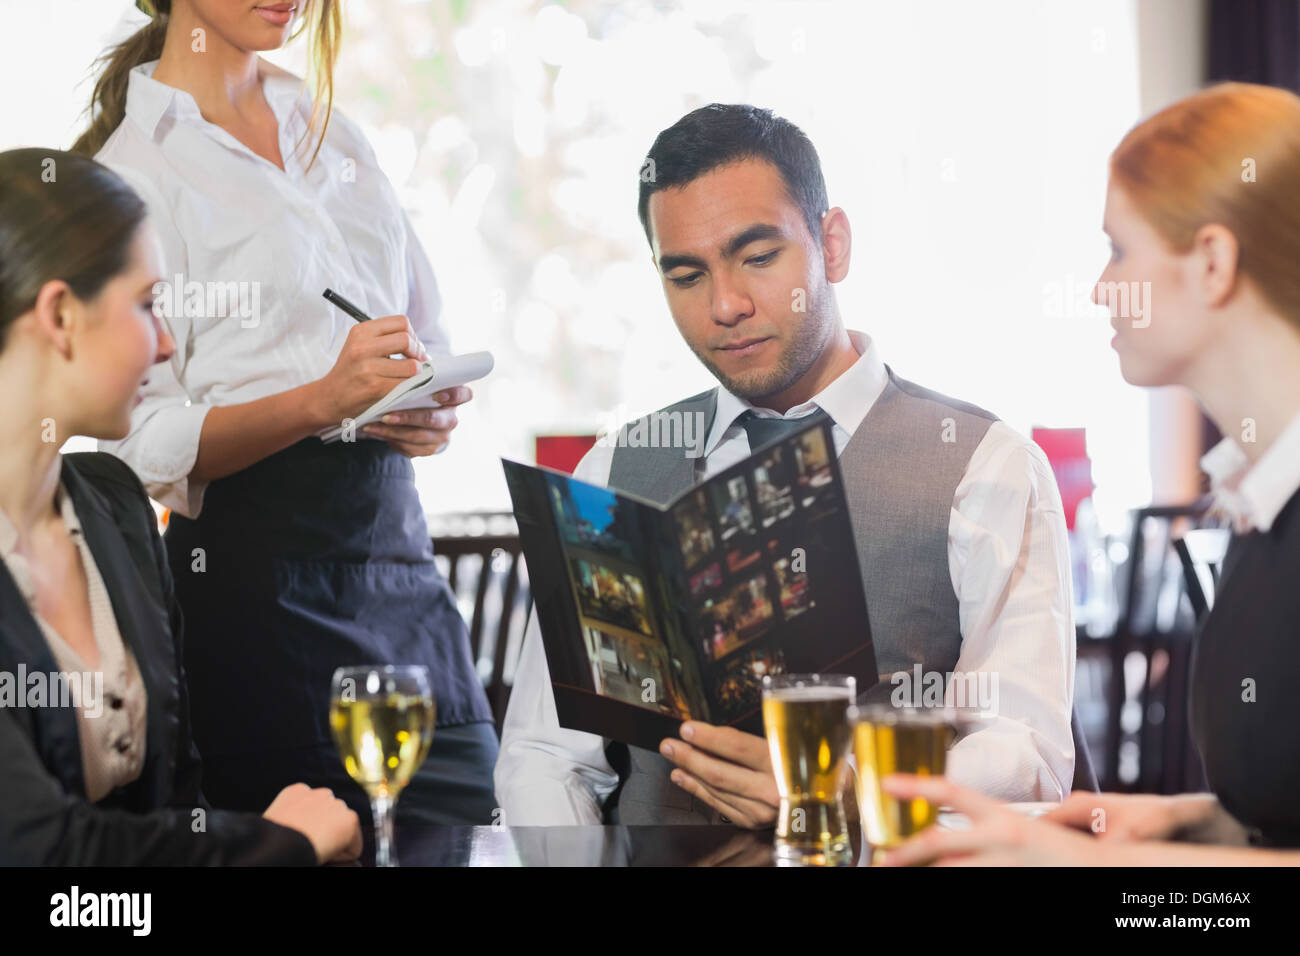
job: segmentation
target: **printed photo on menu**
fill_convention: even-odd
[[[503,460],[524,551],[561,725],[652,749],[688,718],[761,733],[761,678],[787,672],[845,673],[856,676],[860,693],[876,682],[876,667],[854,537],[828,422],[822,421],[764,447],[670,501],[657,503],[582,482],[556,471]]]

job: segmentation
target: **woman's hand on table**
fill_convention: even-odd
[[[358,815],[327,788],[313,788],[303,783],[296,783],[282,789],[262,816],[267,820],[298,831],[307,837],[316,853],[318,863],[351,861],[359,857],[362,850],[362,838]]]
[[[1088,866],[1105,865],[1108,847],[1092,837],[1043,818],[1031,818],[991,798],[942,778],[895,774],[886,778],[883,785],[887,792],[901,799],[922,798],[965,815],[970,821],[970,829],[952,830],[932,826],[892,850],[877,853],[875,862],[886,867],[918,864],[991,866],[1024,865],[1036,866],[1053,865]]]
[[[364,436],[386,440],[392,448],[409,457],[420,457],[439,453],[447,447],[453,429],[459,424],[455,408],[471,400],[473,391],[467,386],[457,386],[435,394],[434,400],[439,402],[441,407],[397,411],[384,416],[380,422],[365,426],[359,433]]]
[[[1095,793],[1076,790],[1061,804],[1043,815],[1042,819],[1093,833],[1103,840],[1131,841],[1170,840],[1182,831],[1208,824],[1219,810],[1218,800],[1211,794],[1191,794],[1172,796],[1139,794]]]

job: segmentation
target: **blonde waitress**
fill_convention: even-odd
[[[153,21],[108,54],[93,95],[94,122],[73,147],[117,171],[143,195],[163,244],[166,277],[227,293],[223,314],[187,314],[185,289],[170,289],[175,356],[151,372],[126,440],[103,444],[133,466],[152,496],[174,510],[165,540],[186,624],[185,666],[190,679],[193,733],[204,761],[204,789],[217,807],[263,809],[285,784],[299,780],[330,787],[364,815],[365,795],[345,774],[328,732],[328,697],[332,672],[337,666],[372,663],[425,664],[436,696],[438,724],[430,754],[398,805],[399,820],[472,824],[492,819],[491,772],[498,748],[490,711],[472,666],[464,624],[435,565],[409,459],[442,450],[469,389],[454,389],[441,409],[406,412],[354,442],[324,445],[314,433],[360,412],[413,370],[425,351],[447,350],[436,283],[425,255],[362,133],[331,106],[331,72],[341,37],[337,0],[140,0]],[[311,45],[314,88],[258,58],[300,32]],[[379,319],[359,325],[320,297],[330,286]]]

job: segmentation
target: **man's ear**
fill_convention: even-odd
[[[1236,289],[1240,249],[1236,237],[1230,230],[1218,223],[1210,223],[1198,228],[1193,240],[1191,261],[1192,277],[1196,287],[1201,291],[1209,305],[1217,307],[1224,304]]]
[[[849,270],[851,254],[851,230],[846,213],[839,207],[834,207],[824,214],[821,224],[821,241],[827,281],[837,283],[845,278]]]
[[[51,344],[59,354],[66,358],[72,358],[72,337],[76,324],[80,321],[82,306],[68,284],[61,280],[52,280],[45,283],[39,291],[31,312],[33,331]]]

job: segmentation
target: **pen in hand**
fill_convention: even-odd
[[[371,317],[363,312],[347,299],[328,288],[323,293],[323,297],[360,323],[370,321]]]
[[[370,322],[373,318],[365,313],[343,296],[328,288],[323,293],[323,297],[360,323]],[[423,345],[417,338],[412,338],[419,349],[419,354],[411,357],[427,361],[428,356]]]

